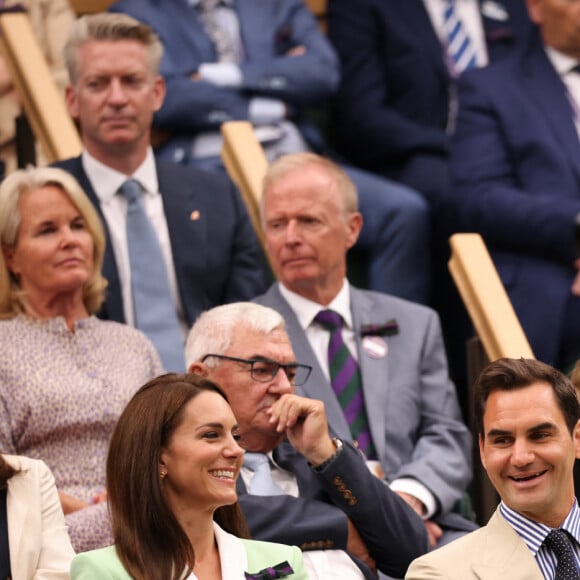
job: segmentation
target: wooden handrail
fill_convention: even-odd
[[[322,32],[326,33],[327,29],[327,8],[328,0],[304,0],[307,6],[317,19],[320,28]]]
[[[262,183],[268,167],[268,162],[261,145],[255,135],[251,123],[244,121],[232,121],[221,124],[221,132],[224,140],[221,152],[221,156],[228,173],[240,190],[258,238],[264,248],[264,236],[260,216],[260,202],[262,191]]]
[[[471,233],[454,234],[450,239],[452,254],[449,264],[450,271],[478,335],[490,361],[503,357],[520,358],[534,358],[532,350],[482,238],[479,234]]]
[[[79,15],[96,13],[105,11],[113,4],[115,0],[69,0],[71,6],[75,12]]]
[[[24,111],[35,135],[41,144],[48,163],[77,155],[82,151],[82,143],[75,125],[68,112],[63,98],[52,75],[26,13],[0,13],[0,48],[21,100]]]

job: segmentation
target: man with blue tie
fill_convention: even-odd
[[[536,358],[568,372],[580,356],[580,290],[577,283],[579,269],[580,179],[580,77],[578,70],[580,59],[580,5],[577,1],[557,0],[526,0],[527,8],[538,29],[512,57],[483,69],[467,72],[459,81],[459,112],[456,131],[451,143],[451,166],[454,179],[453,206],[460,230],[478,232],[483,236]]]
[[[65,55],[70,81],[66,94],[69,111],[79,123],[84,145],[82,156],[55,164],[72,173],[79,181],[103,218],[108,237],[103,272],[109,283],[106,300],[100,316],[134,325],[147,334],[159,351],[166,370],[184,371],[183,346],[187,330],[201,311],[218,304],[252,297],[264,288],[266,281],[263,256],[239,193],[226,177],[154,159],[150,143],[150,131],[153,114],[162,106],[166,84],[157,71],[163,50],[159,40],[150,28],[125,15],[99,14],[81,18],[74,25],[65,49]]]
[[[438,317],[430,308],[384,294],[356,289],[346,278],[346,254],[355,242],[363,224],[357,205],[357,190],[346,174],[332,161],[310,153],[299,153],[281,157],[269,167],[264,183],[261,209],[266,251],[278,281],[256,302],[278,310],[286,320],[286,329],[298,358],[313,368],[311,377],[302,389],[306,396],[324,401],[331,429],[342,438],[356,442],[372,465],[398,494],[424,519],[432,548],[473,529],[473,524],[452,511],[465,492],[471,477],[471,437],[461,418],[454,385],[449,377]]]

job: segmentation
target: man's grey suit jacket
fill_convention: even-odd
[[[438,522],[450,528],[473,529],[469,522],[448,513],[464,493],[471,477],[471,436],[461,417],[454,385],[449,378],[445,352],[438,317],[432,309],[387,295],[350,287],[350,299],[367,413],[375,447],[388,482],[401,477],[414,478],[429,488],[439,502]],[[303,390],[306,396],[322,400],[325,405],[330,427],[337,436],[351,441],[349,427],[329,381],[322,370],[293,310],[283,297],[276,282],[265,294],[253,301],[274,308],[283,315],[297,360],[313,367],[311,375]],[[398,334],[384,337],[388,352],[383,358],[373,358],[363,349],[360,331],[361,325],[386,322],[392,319],[397,320]]]

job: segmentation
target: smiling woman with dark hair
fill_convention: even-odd
[[[96,580],[107,577],[119,579],[132,578],[139,580],[219,579],[228,580],[272,578],[308,579],[298,547],[244,539],[247,529],[237,501],[236,482],[243,460],[244,451],[238,444],[237,422],[223,392],[213,382],[196,375],[167,374],[151,381],[137,392],[120,417],[111,441],[107,463],[107,482],[115,546],[78,555],[72,563],[71,578],[78,580]]]

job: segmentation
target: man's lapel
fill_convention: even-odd
[[[351,309],[356,340],[359,364],[361,371],[362,384],[369,425],[377,454],[379,458],[383,456],[385,443],[386,417],[389,408],[388,404],[389,366],[388,337],[378,337],[379,344],[385,344],[384,356],[377,356],[381,353],[380,349],[372,351],[365,345],[365,340],[361,336],[360,329],[362,324],[380,323],[385,322],[388,317],[385,313],[374,310],[370,297],[360,290],[351,286]],[[385,320],[378,320],[377,316],[385,316]],[[373,352],[373,356],[369,353]]]
[[[499,578],[508,578],[512,580],[544,580],[533,555],[524,542],[502,516],[498,508],[493,514],[483,532],[483,542],[475,557],[472,568],[476,576],[482,580],[495,580]]]
[[[265,297],[284,318],[286,322],[286,327],[297,361],[312,366],[312,372],[306,384],[302,387],[297,387],[297,393],[312,398],[324,401],[330,429],[333,435],[347,440],[351,439],[349,427],[341,408],[329,382],[319,364],[316,356],[294,312],[279,291],[278,284],[274,284]]]
[[[580,142],[574,121],[574,114],[564,84],[548,59],[537,36],[522,61],[521,72],[522,88],[534,102],[540,114],[546,118],[549,127],[554,136],[562,145],[561,149],[569,158],[570,163],[574,170],[580,186]]]

